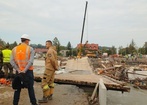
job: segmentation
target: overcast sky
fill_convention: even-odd
[[[86,1],[84,0],[0,0],[0,38],[7,42],[11,43],[15,41],[20,42],[20,38],[23,33],[30,35],[31,40],[30,44],[44,44],[46,40],[53,40],[56,36],[59,40],[61,45],[66,46],[69,40],[74,48],[80,42],[82,29],[83,20]],[[110,47],[114,46],[118,48],[120,46],[126,47],[130,44],[133,39],[138,47],[142,47],[147,40],[147,0],[89,0],[88,3],[87,14],[83,39],[83,44],[87,40],[91,43],[96,43],[100,46],[106,46]]]

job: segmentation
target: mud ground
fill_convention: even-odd
[[[54,98],[47,103],[43,104],[40,105],[88,105],[87,96],[82,89],[78,88],[77,86],[69,85],[62,85],[56,84],[55,87],[55,91],[53,97]],[[14,90],[10,87],[6,86],[2,86],[1,84],[0,89],[0,105],[12,105],[13,99],[13,94]],[[27,89],[22,89],[20,98],[19,105],[31,105],[30,102]],[[42,91],[40,85],[40,83],[35,82],[34,88],[35,90],[36,98],[38,99],[42,98]]]

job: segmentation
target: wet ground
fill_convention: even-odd
[[[51,99],[48,103],[44,104],[40,104],[43,105],[88,105],[87,97],[91,95],[94,89],[95,88],[85,87],[80,87],[72,85],[66,85],[56,84],[55,87],[55,91],[54,96],[52,101]],[[124,93],[117,91],[108,90],[107,93],[107,105],[147,105],[147,90],[137,89],[136,89],[132,87],[130,92],[124,92]],[[11,87],[5,86],[0,86],[0,105],[12,105],[13,95],[13,90]],[[19,105],[30,105],[29,99],[27,91],[27,89],[22,89]],[[42,91],[40,85],[40,83],[36,83],[36,81],[34,86],[36,97],[38,99],[40,99],[42,96]]]
[[[147,105],[147,90],[138,89],[134,88],[133,88],[130,84],[131,90],[130,92],[126,92],[122,93],[121,91],[117,91],[109,90],[107,92],[107,105]],[[86,87],[79,87],[84,90],[84,92],[88,95],[86,96],[91,96],[92,92],[93,92],[94,88]]]
[[[88,105],[87,99],[87,95],[83,90],[76,86],[72,85],[62,85],[56,84],[55,87],[55,91],[53,96],[53,100],[51,100],[47,103],[43,104],[40,105]],[[0,86],[0,105],[12,105],[13,99],[13,94],[14,90],[10,87],[6,86]],[[22,89],[20,98],[19,105],[31,105],[29,101],[29,98],[28,94],[27,89]],[[37,99],[41,99],[42,97],[42,90],[40,86],[40,83],[36,83],[36,81],[34,86],[36,97]]]
[[[129,92],[124,92],[122,95],[122,92],[112,91],[108,90],[110,91],[107,91],[107,105],[147,105],[147,90],[137,89],[136,89],[132,87],[131,86],[131,91]]]

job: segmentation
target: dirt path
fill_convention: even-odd
[[[62,85],[56,84],[55,87],[55,92],[53,98],[53,100],[50,100],[48,103],[44,104],[40,104],[43,105],[88,105],[87,99],[87,95],[83,92],[83,90],[75,86],[69,85]],[[0,86],[0,105],[12,105],[13,97],[13,89],[11,87],[5,86]],[[23,89],[21,92],[21,96],[20,98],[19,105],[30,105],[29,98],[28,94],[27,89]],[[42,91],[40,85],[40,83],[36,83],[35,81],[35,85],[34,85],[36,97],[38,99],[42,98]]]

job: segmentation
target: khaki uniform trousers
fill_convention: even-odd
[[[43,88],[43,96],[46,97],[47,97],[53,94],[54,90],[54,80],[55,70],[45,69],[45,70],[42,81],[42,89],[43,87],[48,85],[49,88],[45,90]]]

